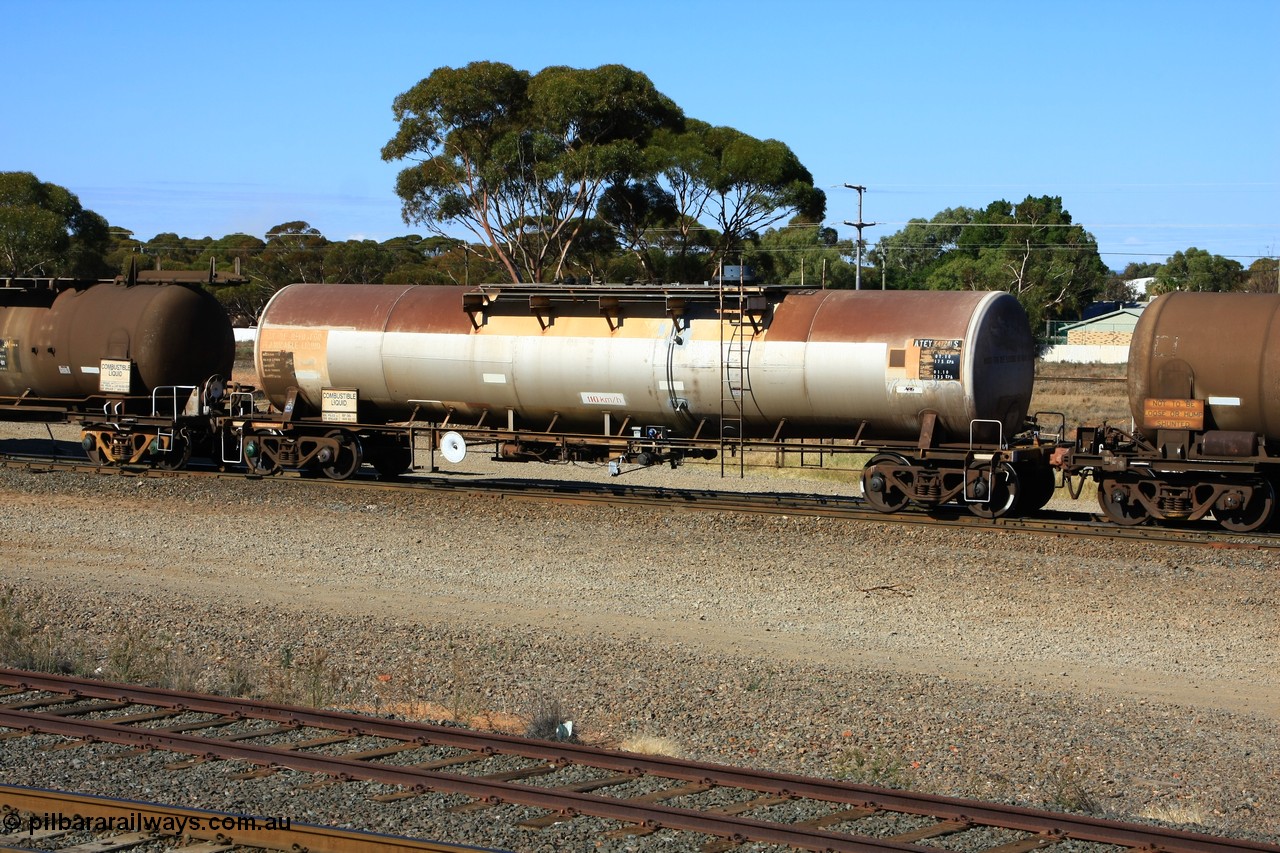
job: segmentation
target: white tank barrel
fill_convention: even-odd
[[[294,284],[276,293],[261,317],[255,355],[260,381],[276,406],[294,386],[307,404],[319,409],[322,388],[359,388],[362,418],[431,420],[537,429],[599,433],[603,423],[664,426],[680,435],[717,427],[722,413],[742,422],[746,435],[769,437],[785,419],[785,434],[878,438],[916,438],[925,413],[936,413],[939,430],[954,440],[967,439],[971,420],[1001,421],[1006,437],[1022,427],[1031,396],[1035,346],[1024,311],[1013,297],[1005,293],[751,289],[739,311],[734,288],[725,289],[734,309],[721,313],[721,293],[709,286],[555,288],[548,286],[475,288],[436,286]]]

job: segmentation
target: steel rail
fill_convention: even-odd
[[[388,481],[361,477],[343,481],[276,474],[272,478],[331,488],[365,488],[454,493],[462,495],[583,504],[692,509],[702,511],[831,518],[838,520],[941,527],[988,532],[999,531],[1191,545],[1221,549],[1280,550],[1280,534],[1242,534],[1213,530],[1139,525],[1130,528],[1078,517],[1084,513],[1067,513],[1068,518],[1009,518],[983,519],[946,508],[934,515],[917,509],[888,514],[867,508],[865,500],[856,497],[794,493],[755,493],[674,488],[667,486],[628,486],[574,481],[493,479],[463,483],[431,475]],[[104,475],[155,477],[211,477],[219,479],[246,479],[243,472],[97,467],[87,462],[68,462],[65,457],[21,457],[0,455],[0,466],[45,471],[59,470]]]
[[[960,829],[984,825],[1028,832],[1042,839],[1074,840],[1179,853],[1280,853],[1280,846],[1020,807],[885,789],[783,773],[739,769],[707,763],[605,750],[576,744],[534,741],[512,736],[254,701],[0,669],[0,683],[28,690],[181,709],[187,711],[255,719],[486,753],[512,754],[557,765],[579,764],[631,775],[647,775],[933,818]],[[301,755],[296,751],[149,730],[127,729],[109,722],[75,721],[51,714],[0,709],[0,726],[181,751],[377,781],[417,789],[449,790],[491,802],[511,802],[568,814],[588,814],[622,821],[821,850],[930,850],[916,845],[728,816],[714,816],[715,829],[705,813],[659,805],[638,806],[616,799],[403,767],[390,767],[352,759]]]
[[[654,804],[639,804],[564,790],[547,789],[515,783],[334,756],[308,754],[276,747],[228,742],[184,734],[129,728],[97,721],[75,721],[38,712],[0,710],[0,727],[191,754],[208,759],[234,760],[336,777],[341,780],[365,780],[421,792],[434,791],[462,794],[490,804],[508,803],[538,808],[571,816],[586,815],[654,828],[686,831],[815,850],[861,853],[927,853],[930,848],[869,838],[858,838],[827,831],[765,822],[731,815],[710,815],[699,811]]]
[[[78,818],[86,826],[108,826],[147,833],[155,838],[188,837],[216,843],[224,849],[237,846],[279,851],[318,853],[472,853],[494,849],[299,823],[288,819],[288,826],[261,816],[192,809],[141,801],[118,799],[37,788],[1,785],[0,790],[0,811],[7,815],[25,812],[30,815],[27,827],[45,823],[47,818],[55,815],[74,823]],[[15,821],[18,831],[0,831],[0,845],[30,846],[34,834]],[[173,834],[156,827],[180,827],[179,832]]]

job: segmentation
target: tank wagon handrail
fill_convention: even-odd
[[[86,280],[70,278],[46,277],[5,277],[0,279],[0,289],[14,291],[27,291],[44,289],[49,290],[58,290],[78,286],[85,286],[100,283],[100,280]],[[101,280],[101,282],[109,282],[112,280]]]
[[[1064,440],[1066,432],[1066,416],[1064,412],[1048,411],[1037,411],[1031,420],[1035,423],[1033,432],[1040,439],[1049,443],[1056,444]],[[1045,429],[1041,419],[1055,417],[1058,427],[1056,432]]]
[[[606,284],[577,285],[546,283],[495,284],[479,284],[470,286],[469,292],[495,296],[503,294],[525,294],[532,293],[547,294],[562,293],[568,296],[624,295],[629,294],[640,296],[658,293],[674,293],[704,295],[709,299],[717,299],[721,289],[720,285],[705,282],[697,283],[634,284],[630,285],[612,283]],[[817,289],[809,285],[761,284],[746,283],[740,289],[745,293],[757,294],[811,291]],[[730,287],[723,288],[726,294],[738,291],[737,281]]]
[[[201,386],[195,385],[173,385],[154,388],[151,395],[152,406],[151,417],[171,417],[176,419],[179,411],[178,404],[178,395],[180,391],[185,391],[189,400],[192,392],[196,391]],[[167,412],[160,411],[159,404],[163,398],[171,395],[172,410]]]
[[[236,389],[225,392],[229,411],[233,417],[243,416],[254,412],[259,399],[265,399],[260,389],[245,390]]]
[[[531,297],[547,300],[547,305],[586,304],[607,298],[610,305],[651,302],[657,297],[674,297],[691,302],[714,304],[721,300],[722,289],[718,285],[703,284],[631,285],[610,285],[602,284],[578,286],[559,284],[477,285],[463,291],[465,295],[484,297],[483,304],[472,304],[464,310],[477,311],[491,310],[500,303],[522,302]],[[782,301],[788,294],[813,292],[815,288],[798,285],[745,285],[742,290],[723,288],[723,300],[735,302],[761,298],[774,303]]]
[[[990,443],[980,442],[975,442],[975,425],[980,424],[995,425],[997,429],[997,440],[994,446],[1000,449],[1007,449],[1008,446],[1005,441],[1003,433],[1004,427],[1002,420],[976,418],[970,420],[969,427],[969,443],[971,452],[975,450],[978,445],[990,446]]]

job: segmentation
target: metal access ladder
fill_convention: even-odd
[[[755,323],[747,317],[745,286],[740,277],[736,287],[727,292],[722,280],[719,291],[720,339],[721,364],[720,368],[721,382],[719,453],[722,478],[730,467],[726,462],[726,450],[732,450],[737,456],[739,478],[745,477],[745,458],[743,450],[744,426],[744,408],[751,393],[749,363],[751,344],[757,331]]]

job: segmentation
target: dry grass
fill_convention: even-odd
[[[622,741],[619,745],[620,750],[645,755],[663,756],[674,758],[683,758],[686,752],[682,746],[672,738],[658,735],[637,734]]]
[[[73,675],[87,675],[94,667],[93,658],[85,644],[79,638],[70,636],[56,626],[53,619],[46,614],[39,598],[23,600],[14,588],[0,589],[0,665],[13,668]]]
[[[1126,365],[1098,364],[1052,364],[1042,363],[1037,365],[1037,376],[1030,407],[1031,415],[1040,412],[1057,412],[1064,415],[1068,437],[1073,437],[1076,425],[1095,425],[1107,422],[1128,430],[1131,421],[1125,382],[1108,380],[1124,379]],[[1041,419],[1044,426],[1053,427],[1053,421]],[[1089,379],[1102,380],[1097,382],[1083,381]]]
[[[1123,363],[1114,364],[1110,363],[1077,363],[1047,362],[1037,361],[1035,371],[1037,378],[1074,378],[1078,377],[1123,379],[1126,375],[1127,365]]]
[[[1210,817],[1202,807],[1193,803],[1178,801],[1176,802],[1153,803],[1142,812],[1139,817],[1177,826],[1210,826]]]
[[[1058,762],[1046,761],[1039,768],[1039,785],[1045,805],[1054,810],[1086,814],[1100,814],[1100,806],[1092,787],[1096,774],[1092,769],[1071,758],[1065,758]]]
[[[869,785],[878,787],[903,789],[911,787],[911,774],[905,761],[901,757],[875,746],[868,748],[854,747],[844,748],[833,760],[833,778],[856,784]]]
[[[564,704],[558,698],[541,696],[535,699],[524,736],[537,739],[578,742],[579,736]]]

